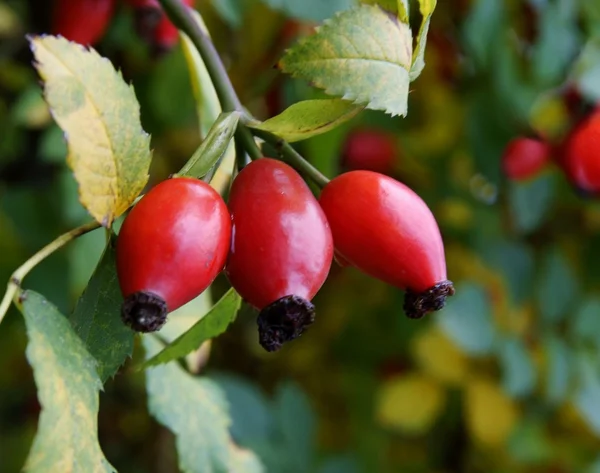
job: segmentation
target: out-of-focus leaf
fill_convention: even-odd
[[[444,406],[446,398],[446,394],[442,386],[424,374],[418,373],[412,373],[407,375],[402,375],[389,379],[381,385],[376,403],[376,417],[380,424],[388,428],[400,431],[407,434],[421,435],[425,433],[431,428]]]
[[[579,291],[577,277],[563,253],[555,249],[546,254],[540,270],[540,279],[538,282],[536,295],[537,303],[544,321],[549,324],[559,322],[570,311],[571,306]]]
[[[313,464],[315,457],[315,449],[316,421],[314,413],[307,397],[295,383],[285,382],[278,386],[274,402],[274,410],[277,428],[288,462],[294,466],[294,470],[300,472],[309,471]]]
[[[502,272],[508,284],[513,302],[517,305],[521,304],[531,296],[534,268],[534,255],[530,248],[524,244],[514,242],[504,241],[497,244],[488,245],[489,250],[486,255],[486,259],[492,267]]]
[[[506,20],[504,3],[493,0],[478,0],[474,5],[464,23],[463,32],[466,44],[470,51],[473,58],[481,65],[486,64],[490,58],[493,42],[500,33]]]
[[[530,395],[535,387],[536,377],[535,369],[530,355],[521,339],[517,338],[508,338],[500,341],[498,347],[498,353],[503,375],[503,389],[510,396],[518,398]]]
[[[508,447],[511,457],[520,462],[527,464],[538,464],[547,461],[551,458],[553,453],[552,446],[543,426],[536,422],[526,420],[518,425],[510,437]]]
[[[600,37],[596,38],[591,38],[586,44],[582,50],[573,68],[572,74],[578,87],[579,91],[591,101],[600,101]]]
[[[223,393],[214,382],[206,379],[192,377],[175,363],[148,368],[146,372],[146,384],[148,395],[148,408],[151,414],[163,425],[171,430],[175,435],[180,469],[185,473],[217,473],[221,472],[242,473],[256,473],[263,472],[263,468],[258,459],[251,452],[234,447],[228,431],[230,421],[227,410],[228,408]],[[143,336],[143,342],[147,352],[147,359],[155,356],[161,349],[160,343],[151,336]]]
[[[586,358],[580,358],[578,363],[579,367],[579,388],[573,398],[573,402],[584,420],[593,432],[600,437],[600,409],[598,409],[598,401],[600,398],[600,378],[596,364]]]
[[[413,81],[420,75],[425,65],[424,58],[427,40],[427,36],[432,15],[435,9],[438,0],[419,0],[420,14],[421,12],[422,20],[417,37],[415,50],[413,55],[411,68],[410,71],[410,80]]]
[[[95,50],[89,49],[60,37],[45,36],[31,38],[31,44],[38,71],[44,82],[44,96],[50,107],[54,118],[67,136],[69,153],[68,162],[79,184],[81,202],[97,221],[107,226],[130,206],[146,184],[151,157],[149,146],[149,138],[140,125],[139,106],[133,89],[127,85],[108,60],[99,56]]]
[[[576,340],[587,341],[595,344],[600,349],[600,297],[591,297],[586,299],[572,317],[569,317],[570,328],[570,332]]]
[[[464,400],[464,410],[466,417],[467,428],[473,440],[487,446],[501,446],[507,441],[518,420],[518,411],[515,404],[500,388],[497,384],[485,379],[474,379],[468,384]]]
[[[242,445],[251,447],[258,442],[265,442],[273,433],[274,426],[273,407],[270,402],[259,389],[253,384],[240,377],[223,373],[210,376],[223,390],[230,406],[230,413],[232,421],[231,431],[233,438]]]
[[[315,21],[319,22],[327,19],[331,17],[336,13],[349,8],[354,4],[353,0],[305,0],[301,1],[293,0],[263,0],[272,8],[281,11],[291,17],[302,20]]]
[[[116,271],[114,237],[107,246],[101,259],[95,271],[70,318],[74,331],[80,336],[90,353],[98,362],[97,366],[98,374],[103,382],[113,376],[128,357],[132,355],[134,339],[134,332],[123,323],[120,316],[120,307],[123,300],[119,286]]]
[[[570,352],[569,348],[562,339],[555,336],[547,336],[544,341],[544,346],[546,354],[546,371],[545,396],[548,401],[553,404],[560,404],[566,397],[571,384],[572,376],[572,370],[571,365],[573,361]]]
[[[241,304],[241,298],[234,289],[230,289],[212,308],[208,313],[187,331],[167,346],[159,353],[155,356],[146,360],[144,364],[140,367],[142,369],[161,364],[180,358],[199,348],[201,344],[205,341],[223,333],[236,316]]]
[[[533,49],[532,64],[533,72],[538,84],[545,86],[554,84],[563,79],[564,72],[570,62],[574,57],[577,51],[579,43],[579,35],[577,23],[577,3],[569,0],[560,0],[555,2],[550,2],[540,9],[539,33],[538,40]]]
[[[465,380],[467,376],[469,367],[467,358],[438,326],[431,324],[425,330],[418,334],[413,339],[412,350],[413,355],[419,367],[427,374],[433,378],[445,384],[456,386],[462,384]]]
[[[38,87],[33,85],[24,91],[19,97],[17,101],[12,108],[12,112],[15,123],[24,127],[36,129],[45,127],[51,120],[51,116],[48,109],[48,105],[44,101],[41,93]]]
[[[546,174],[527,182],[512,182],[509,186],[509,200],[511,212],[515,225],[520,232],[529,233],[537,229],[544,221],[548,215],[555,196],[555,183],[554,176]]]
[[[406,115],[409,83],[409,73],[412,56],[412,34],[408,26],[377,7],[369,5],[361,5],[341,13],[325,24],[314,34],[306,38],[287,51],[279,63],[280,70],[293,76],[307,80],[330,95],[335,95],[374,110],[382,110],[392,115]],[[352,81],[348,81],[348,77],[353,77]]]
[[[346,101],[338,99],[327,99],[323,100],[306,100],[292,105],[280,114],[252,127],[258,129],[268,131],[275,134],[289,142],[300,141],[330,131],[342,123],[355,117],[363,108]]]
[[[356,459],[348,455],[343,456],[339,456],[326,459],[321,465],[318,470],[318,473],[359,473],[359,467]]]
[[[218,13],[227,23],[236,28],[241,26],[245,9],[248,0],[217,0],[212,2],[211,2],[213,6]]]
[[[491,352],[495,337],[495,331],[492,319],[490,303],[483,287],[473,283],[469,283],[457,286],[455,297],[449,299],[445,309],[439,315],[436,319],[445,333],[462,349],[467,353],[473,355],[484,355]]]
[[[49,162],[61,163],[65,161],[68,153],[67,146],[63,132],[57,125],[51,125],[43,132],[39,148],[40,157]]]
[[[39,421],[38,431],[24,468],[26,472],[53,473],[75,471],[83,471],[97,473],[115,471],[105,458],[98,443],[97,430],[97,419],[99,404],[99,391],[102,385],[96,371],[96,363],[70,325],[67,319],[50,303],[34,291],[28,291],[23,294],[22,312],[24,316],[29,340],[26,355],[32,367],[42,409]]]
[[[207,174],[226,154],[236,130],[240,116],[239,112],[222,113],[210,129],[203,142],[184,166],[178,174],[184,176],[190,176],[200,178]]]

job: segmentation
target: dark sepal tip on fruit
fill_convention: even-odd
[[[121,308],[121,315],[122,321],[136,332],[148,333],[158,331],[165,323],[167,319],[168,310],[166,301],[161,297],[149,291],[138,291],[126,297]]]
[[[261,310],[257,320],[259,335],[259,343],[266,351],[271,352],[279,350],[284,343],[291,341],[297,338],[314,322],[315,316],[315,308],[313,304],[300,296],[290,295],[281,298],[270,304]]]
[[[419,319],[428,313],[440,310],[444,307],[448,296],[454,295],[455,290],[451,281],[445,280],[422,292],[416,292],[408,289],[405,294],[403,309],[408,317],[412,319]]]

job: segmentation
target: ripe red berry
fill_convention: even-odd
[[[150,190],[131,211],[124,221],[117,240],[117,270],[120,286],[125,300],[122,306],[122,317],[124,322],[136,331],[149,332],[159,330],[165,322],[167,314],[201,294],[212,282],[224,267],[231,239],[231,221],[226,205],[218,193],[207,184],[199,180],[190,178],[174,178],[162,182]]]
[[[330,224],[336,249],[348,262],[369,275],[406,290],[404,309],[409,318],[419,318],[430,312],[444,307],[446,296],[454,294],[452,283],[446,280],[446,267],[443,242],[436,222],[430,210],[421,198],[405,185],[389,177],[370,171],[351,171],[334,178],[322,191],[320,202]]]
[[[587,193],[594,194],[600,192],[600,111],[595,111],[579,124],[574,129],[568,137],[564,147],[563,166],[568,177],[579,189]]]
[[[352,170],[369,170],[386,174],[392,173],[397,154],[397,147],[394,137],[388,133],[375,129],[369,130],[365,129],[351,133],[346,140],[342,154],[342,165],[345,169]]]
[[[314,306],[309,302],[321,287],[327,277],[333,259],[333,242],[328,223],[322,210],[309,188],[298,173],[285,163],[270,158],[261,158],[247,165],[233,181],[229,201],[229,208],[233,221],[231,248],[226,268],[226,273],[232,285],[244,299],[261,311],[258,318],[260,344],[268,351],[276,351],[284,343],[298,337],[314,319]]]
[[[527,180],[535,176],[549,163],[551,154],[551,146],[543,140],[523,137],[518,137],[509,142],[502,157],[502,165],[505,175],[510,179],[517,181]]]
[[[115,7],[116,0],[57,0],[55,4],[53,13],[52,30],[53,34],[57,35],[61,35],[67,39],[85,45],[93,45],[101,39],[113,15]]]

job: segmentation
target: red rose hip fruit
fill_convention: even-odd
[[[441,309],[445,303],[446,297],[454,293],[452,283],[447,280],[444,247],[438,226],[430,210],[421,198],[405,185],[387,176],[369,171],[351,171],[334,178],[324,188],[320,197],[320,203],[328,219],[337,251],[352,265],[372,276],[406,291],[404,309],[409,318],[419,318],[429,312]]]
[[[543,141],[538,139],[523,137],[519,137],[510,141],[506,148],[502,157],[502,167],[505,174],[508,178],[517,181],[527,180],[535,176],[549,163],[551,154],[551,149],[550,145]]]
[[[261,311],[258,318],[260,344],[268,351],[278,350],[284,343],[299,337],[314,320],[314,307],[310,302],[327,278],[333,259],[333,241],[325,215],[307,185],[296,171],[285,163],[270,158],[261,158],[247,165],[233,181],[229,201],[229,207],[233,226],[230,252],[226,267],[226,273],[232,285],[244,299]]]
[[[224,267],[231,239],[231,221],[226,205],[219,194],[207,184],[199,180],[190,178],[174,178],[162,182],[150,190],[129,213],[120,230],[117,242],[117,272],[121,290],[125,298],[121,313],[123,321],[135,331],[150,332],[160,329],[166,320],[167,314],[195,298],[208,287]]]
[[[115,7],[116,0],[58,0],[55,4],[53,13],[52,26],[53,34],[61,35],[67,39],[85,45],[93,45],[99,41],[103,35],[113,15]]]
[[[573,130],[567,140],[564,147],[563,166],[566,172],[573,184],[583,191],[590,194],[597,194],[600,190],[600,111],[594,111]]]

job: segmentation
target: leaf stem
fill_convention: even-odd
[[[243,124],[238,124],[238,129],[236,133],[236,138],[244,148],[252,160],[255,160],[263,157],[263,153],[256,143],[252,134],[248,128]]]
[[[222,108],[224,112],[233,111],[244,111],[223,64],[211,40],[194,19],[187,6],[180,0],[159,0],[168,17],[174,25],[188,36],[201,55],[214,86]]]
[[[21,284],[26,275],[42,261],[57,250],[76,238],[92,231],[100,227],[99,222],[93,221],[73,229],[60,236],[37,252],[16,270],[12,275],[8,283],[6,292],[0,304],[0,323],[8,311],[11,302],[19,292]]]
[[[285,160],[299,171],[304,173],[309,177],[321,188],[325,187],[329,183],[329,179],[311,164],[303,157],[287,142],[276,135],[266,131],[258,129],[252,129],[252,132],[257,136],[274,146],[276,150],[280,153]]]

